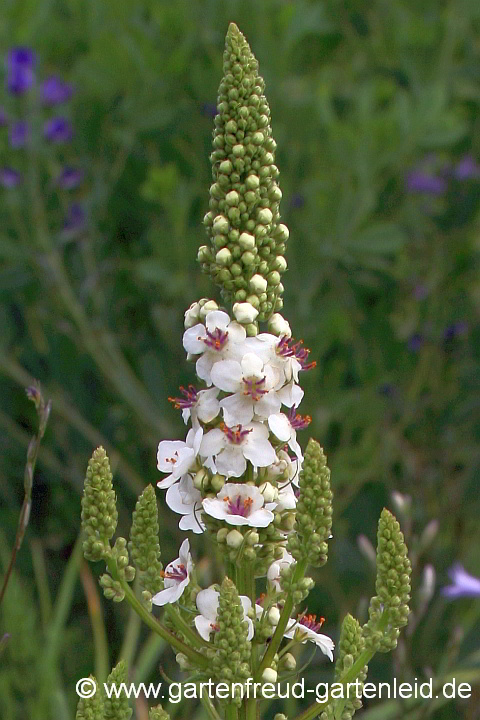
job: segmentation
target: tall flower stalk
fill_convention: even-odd
[[[291,678],[297,667],[291,649],[311,642],[330,662],[335,660],[335,645],[328,632],[328,621],[308,610],[305,602],[315,583],[307,574],[309,565],[320,569],[327,561],[332,528],[332,493],[327,458],[319,443],[311,438],[304,453],[296,435],[310,424],[310,418],[297,412],[304,395],[300,381],[303,373],[316,367],[302,341],[294,341],[289,324],[279,312],[283,307],[281,275],[287,269],[284,254],[289,231],[280,221],[279,207],[281,198],[269,109],[257,63],[243,35],[233,23],[228,29],[213,138],[210,208],[204,219],[209,243],[201,247],[197,259],[219,288],[223,305],[204,297],[186,310],[183,345],[198,379],[169,400],[179,409],[188,428],[185,440],[162,440],[158,445],[157,466],[163,477],[157,482],[169,508],[180,516],[179,528],[194,535],[206,532],[224,559],[225,576],[221,584],[202,589],[198,584],[188,537],[183,540],[177,556],[162,569],[158,536],[158,510],[154,490],[148,486],[136,505],[129,549],[124,538],[113,539],[116,522],[115,497],[108,460],[103,449],[97,449],[88,467],[82,513],[86,558],[107,563],[101,584],[108,599],[129,602],[150,628],[173,645],[180,667],[197,681],[224,683],[232,690],[227,697],[210,699],[204,704],[210,718],[232,720],[253,720],[260,717],[262,693],[251,689]],[[344,619],[334,678],[339,684],[365,680],[369,662],[375,653],[393,649],[409,613],[410,565],[402,533],[395,518],[385,509],[378,528],[376,597],[372,598],[368,622],[363,628],[350,614]],[[360,704],[347,696],[342,699],[331,697],[303,711],[299,719],[351,717]],[[137,571],[140,579],[141,601],[130,584]],[[156,707],[152,717],[168,718],[166,711]],[[165,620],[157,620],[156,607],[164,608]]]

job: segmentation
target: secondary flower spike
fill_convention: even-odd
[[[110,540],[115,533],[118,515],[116,507],[116,498],[112,483],[112,475],[108,457],[103,447],[99,447],[94,452],[88,464],[82,501],[82,527],[86,537],[83,546],[85,558],[95,562],[100,560],[106,553],[110,552]]]
[[[130,537],[130,549],[132,558],[139,573],[140,584],[143,590],[144,600],[151,609],[151,598],[163,589],[163,582],[161,574],[163,568],[160,557],[158,510],[155,492],[152,486],[148,485],[138,500],[133,515],[133,519]]]
[[[210,209],[204,220],[211,244],[200,248],[198,258],[204,271],[209,273],[216,284],[220,285],[224,298],[233,304],[237,321],[245,324],[249,335],[256,335],[258,322],[266,321],[283,306],[281,276],[287,267],[284,254],[289,233],[287,227],[280,223],[279,206],[282,194],[277,182],[279,171],[275,164],[276,144],[272,136],[269,106],[264,94],[264,81],[258,74],[258,64],[245,38],[234,23],[230,23],[223,59],[224,74],[219,90],[211,159],[214,181],[210,189]],[[252,307],[253,312],[247,312],[248,304]]]

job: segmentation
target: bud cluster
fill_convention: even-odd
[[[251,650],[251,645],[247,639],[248,627],[244,617],[244,611],[234,583],[226,577],[222,583],[220,590],[219,601],[214,640],[214,644],[217,650],[212,660],[212,672],[218,682],[235,683],[244,682],[250,675],[249,661]],[[240,688],[235,688],[235,704],[241,704]]]
[[[388,510],[383,509],[379,522],[377,540],[377,559],[376,596],[372,597],[369,608],[369,619],[364,628],[364,636],[367,644],[382,652],[388,652],[396,647],[400,629],[407,624],[409,611],[411,566],[406,545],[398,522]]]
[[[161,574],[163,568],[160,557],[158,514],[158,509],[155,492],[152,486],[148,485],[138,500],[133,516],[129,547],[133,561],[139,573],[139,581],[143,591],[143,598],[149,610],[151,608],[151,597],[162,589],[163,585]]]
[[[326,463],[326,457],[319,443],[311,438],[308,443],[304,458],[303,467],[300,473],[299,484],[300,491],[296,516],[296,532],[289,536],[288,549],[296,560],[307,559],[312,566],[320,567],[326,563],[328,550],[327,541],[331,535],[332,519],[332,492],[330,488],[330,471]]]
[[[201,246],[198,257],[202,267],[222,289],[224,298],[234,304],[248,304],[254,309],[249,311],[245,308],[245,325],[264,321],[283,306],[281,276],[287,268],[284,254],[289,233],[287,227],[279,222],[279,205],[282,195],[276,180],[279,172],[275,164],[276,144],[272,136],[269,106],[264,94],[264,81],[258,74],[258,64],[246,40],[233,22],[228,30],[224,55],[224,75],[219,91],[213,138],[214,151],[211,156],[214,181],[210,189],[210,209],[204,220],[211,246]]]
[[[108,458],[103,447],[99,447],[94,452],[88,464],[82,502],[82,512],[81,517],[83,530],[86,537],[83,546],[86,559],[96,562],[105,557],[110,551],[110,541],[116,530],[118,515],[116,507],[116,499],[112,483],[112,475]]]

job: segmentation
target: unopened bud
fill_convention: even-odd
[[[225,483],[225,476],[221,475],[218,472],[211,477],[210,484],[213,489],[217,492],[219,492],[223,487]]]
[[[215,311],[218,310],[218,304],[213,300],[208,300],[202,307],[200,311],[200,319],[204,321],[209,312]]]
[[[233,313],[238,323],[245,324],[253,323],[258,315],[258,310],[252,306],[248,301],[243,303],[235,303],[233,306]]]
[[[275,501],[278,497],[278,492],[276,488],[269,482],[265,482],[258,488],[264,497],[265,503],[270,503]]]
[[[274,313],[271,317],[268,322],[268,328],[271,333],[277,336],[284,336],[291,337],[292,334],[290,326],[287,320],[286,321],[280,313]]]
[[[245,232],[240,235],[238,242],[241,248],[245,250],[250,250],[255,247],[255,236]]]
[[[270,667],[266,667],[262,674],[262,680],[267,683],[275,683],[277,680],[277,675],[278,677],[277,671]]]
[[[249,282],[250,288],[257,294],[266,292],[268,284],[266,279],[258,274],[252,276]]]
[[[226,538],[226,542],[229,547],[236,549],[240,547],[243,543],[244,539],[242,534],[235,529],[228,532]]]
[[[272,606],[268,612],[268,620],[271,625],[275,627],[278,623],[280,618],[280,612],[277,606]]]

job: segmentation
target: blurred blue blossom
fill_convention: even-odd
[[[0,168],[0,184],[5,188],[13,188],[20,184],[22,180],[21,174],[15,170],[9,167]]]
[[[423,335],[419,332],[412,334],[408,341],[408,347],[411,352],[418,352],[423,345],[425,340]]]
[[[57,105],[68,101],[72,97],[73,91],[72,86],[53,74],[43,82],[42,89],[42,94],[43,102],[47,105]]]
[[[214,119],[217,114],[217,107],[215,103],[212,103],[207,102],[203,103],[201,111],[204,116],[210,119]]]
[[[7,53],[6,64],[7,73],[6,80],[6,87],[9,92],[20,95],[28,91],[34,82],[34,70],[36,61],[36,57],[34,51],[26,47],[17,47],[12,49]]]
[[[470,155],[466,155],[458,162],[454,169],[453,175],[456,179],[461,181],[480,177],[480,167],[477,163],[475,159]]]
[[[72,139],[73,133],[72,127],[70,121],[66,118],[62,116],[57,116],[46,121],[44,128],[44,135],[47,140],[54,143],[59,143],[68,142]]]
[[[438,177],[421,170],[416,169],[408,173],[406,180],[406,187],[408,192],[433,195],[437,196],[442,195],[447,191],[447,184],[445,178]]]
[[[84,175],[84,171],[80,169],[68,166],[66,166],[61,173],[57,179],[57,184],[64,189],[67,190],[75,189],[83,181]]]
[[[295,209],[299,209],[303,207],[305,204],[305,197],[300,193],[295,193],[292,197],[290,201],[291,207]]]
[[[460,563],[457,563],[452,566],[449,572],[449,576],[452,582],[452,585],[446,586],[442,589],[442,594],[449,599],[454,599],[462,597],[480,597],[480,579],[468,574]]]
[[[69,207],[65,218],[63,227],[64,233],[67,237],[72,237],[84,230],[86,223],[86,215],[85,210],[81,204],[77,202],[73,202]]]
[[[456,337],[466,334],[468,331],[468,324],[464,321],[458,321],[446,327],[444,331],[444,340],[447,341],[453,340]]]
[[[17,148],[25,146],[28,140],[29,130],[27,122],[23,120],[15,121],[10,127],[9,136],[9,141],[12,148]]]

